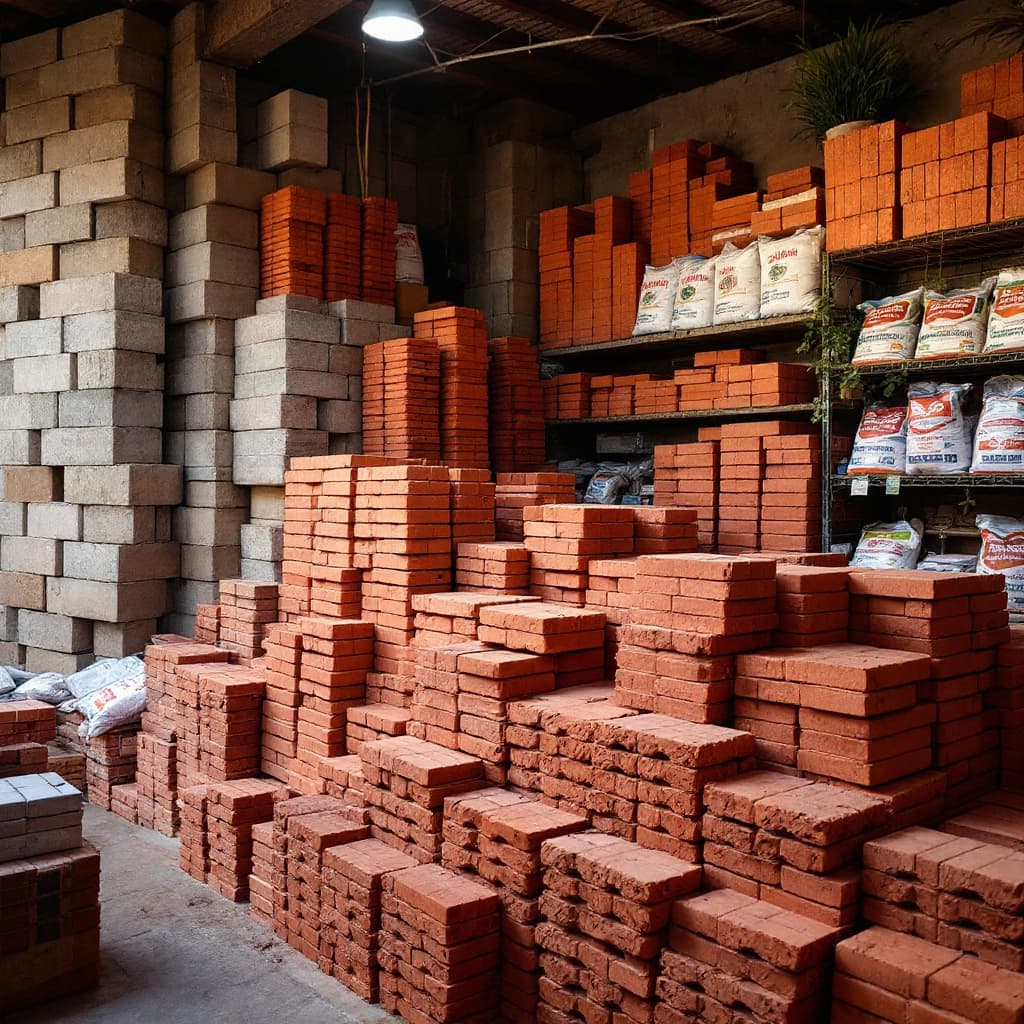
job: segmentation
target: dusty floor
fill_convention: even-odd
[[[177,868],[177,841],[131,825],[108,813],[86,806],[84,834],[101,852],[102,949],[103,963],[100,988],[3,1018],[5,1024],[226,1024],[368,1024],[395,1020],[377,1008],[367,1005],[248,916],[247,905],[233,905]]]

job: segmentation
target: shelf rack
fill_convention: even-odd
[[[938,476],[923,476],[899,474],[891,474],[898,477],[901,491],[905,488],[954,489],[980,487],[985,488],[1024,487],[1024,473],[1017,474],[961,474]],[[844,489],[849,488],[851,481],[867,479],[869,488],[873,486],[884,487],[890,475],[834,475],[831,478],[833,488]]]
[[[814,412],[815,407],[813,403],[803,403],[783,406],[683,411],[627,416],[548,420],[546,425],[553,427],[620,426],[694,420],[705,421],[719,421],[763,418],[767,419],[783,416],[803,416]]]
[[[861,377],[878,377],[896,373],[906,373],[912,376],[940,376],[948,371],[955,371],[958,375],[979,374],[989,375],[993,370],[1007,369],[1008,370],[1024,368],[1024,351],[995,354],[921,360],[904,360],[864,365],[857,368]],[[834,370],[837,376],[842,370]]]

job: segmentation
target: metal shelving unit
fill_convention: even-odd
[[[888,480],[894,477],[898,478],[901,492],[904,488],[954,489],[966,488],[1024,487],[1024,473],[1018,474],[960,474],[940,476],[893,475],[839,475],[833,474],[831,478],[833,487],[843,489],[848,488],[852,481],[867,479],[869,488],[873,486],[885,487]]]
[[[783,416],[804,416],[815,411],[813,402],[792,405],[767,407],[753,407],[734,409],[712,409],[614,417],[600,417],[550,420],[546,424],[551,427],[623,426],[631,426],[643,424],[669,423],[679,421],[700,421],[713,422],[757,418],[771,418]]]
[[[923,360],[905,360],[859,366],[859,372],[862,377],[882,377],[892,374],[905,372],[912,376],[933,376],[951,372],[964,376],[971,374],[983,374],[987,376],[996,371],[1024,368],[1024,351],[1015,353],[1011,352],[999,354],[967,356],[952,358],[942,358]]]

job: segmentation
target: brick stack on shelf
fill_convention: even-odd
[[[825,223],[825,180],[823,168],[807,166],[767,176],[766,189],[760,211],[752,214],[750,234],[755,237],[760,236],[786,235],[803,228]]]
[[[570,207],[562,207],[540,213],[539,250],[541,275],[540,296],[540,342],[542,348],[573,343],[573,306],[570,300],[573,292],[573,249],[576,238],[593,232],[594,220],[592,212]]]

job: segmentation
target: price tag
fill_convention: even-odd
[[[851,480],[850,494],[854,496],[862,496],[868,494],[869,480],[867,477],[858,477]]]
[[[886,476],[885,491],[886,495],[898,495],[900,492],[900,477],[895,475]]]

